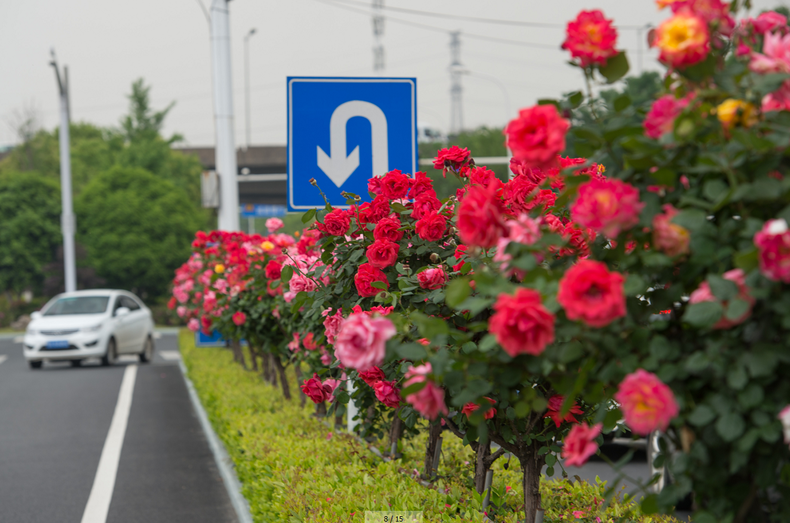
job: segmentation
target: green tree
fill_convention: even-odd
[[[109,286],[128,289],[148,298],[155,298],[166,292],[174,271],[190,253],[190,245],[195,232],[206,225],[205,216],[184,191],[171,182],[143,169],[117,166],[93,178],[76,202],[79,240],[87,247],[89,262]]]
[[[17,293],[27,289],[40,292],[45,275],[45,267],[54,257],[56,250],[61,244],[60,218],[61,206],[59,185],[49,178],[34,172],[15,172],[11,171],[0,174],[0,261],[0,289]]]

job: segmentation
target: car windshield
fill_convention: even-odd
[[[64,297],[59,299],[50,306],[43,315],[49,316],[88,314],[99,314],[106,311],[109,300],[109,296],[82,296],[80,297]]]

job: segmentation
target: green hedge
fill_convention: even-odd
[[[403,459],[388,463],[377,457],[354,438],[331,429],[310,415],[315,409],[311,401],[301,408],[297,397],[292,401],[284,400],[280,391],[267,384],[254,373],[245,371],[234,362],[230,351],[218,348],[195,348],[193,333],[183,330],[180,339],[180,348],[189,375],[213,426],[235,464],[236,470],[255,522],[308,522],[312,523],[363,522],[365,510],[424,511],[424,521],[482,522],[482,498],[471,488],[470,465],[474,459],[473,453],[452,435],[445,436],[440,473],[448,477],[438,480],[433,488],[426,488],[408,475],[423,466],[424,437],[402,443]],[[670,522],[674,518],[640,516],[636,506],[618,498],[604,513],[600,510],[606,483],[592,484],[551,479],[542,483],[545,523],[576,521],[582,522],[609,521]],[[506,459],[495,462],[493,502],[501,507],[494,520],[511,523],[517,522],[517,508],[522,499],[517,459],[505,470]],[[297,391],[295,375],[290,371],[291,391]],[[573,511],[581,511],[585,514],[578,520]]]

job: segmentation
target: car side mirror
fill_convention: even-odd
[[[130,309],[126,307],[121,307],[117,309],[116,310],[114,315],[117,317],[121,317],[126,315],[130,313]]]
[[[41,318],[42,318],[42,313],[39,311],[35,311],[30,314],[31,321],[32,320],[37,320]]]

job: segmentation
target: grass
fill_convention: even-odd
[[[474,454],[452,435],[445,435],[440,473],[446,476],[427,489],[411,477],[412,472],[422,468],[425,436],[403,442],[403,459],[387,462],[377,457],[355,438],[330,428],[311,416],[315,407],[309,400],[303,409],[296,396],[293,401],[284,400],[281,393],[252,372],[246,371],[233,361],[230,351],[220,348],[195,348],[193,334],[185,330],[180,335],[181,352],[190,377],[213,426],[232,458],[255,522],[364,522],[364,511],[423,511],[425,522],[483,522],[481,497],[471,488]],[[618,499],[604,512],[600,508],[606,483],[594,485],[564,480],[549,480],[542,483],[546,523],[563,521],[594,522],[598,516],[603,523],[619,521],[668,522],[676,520],[666,517],[639,516],[634,504]],[[495,463],[492,501],[499,506],[499,515],[490,514],[496,522],[516,523],[521,502],[520,472],[516,460],[506,471],[504,458]],[[290,369],[291,391],[297,390],[294,372]],[[580,519],[574,518],[573,511],[583,514]]]

